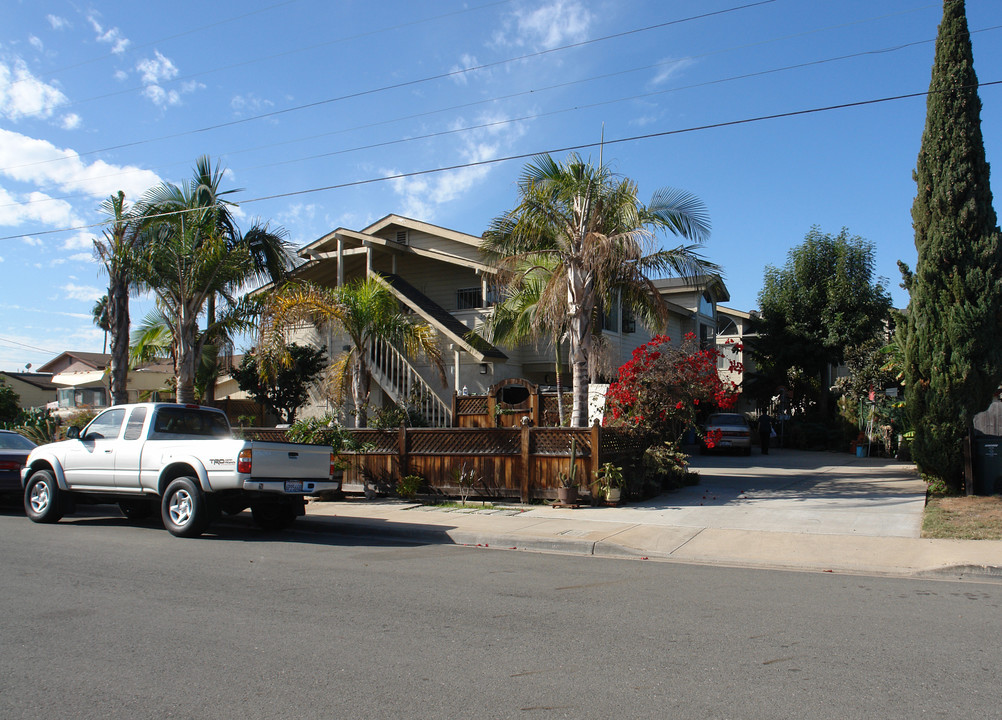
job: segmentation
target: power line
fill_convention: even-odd
[[[573,111],[658,96],[664,94],[703,87],[872,55],[884,54],[934,42],[934,38],[880,48],[721,78],[582,105],[476,125],[347,148],[277,162],[239,168],[241,170],[251,170],[284,165],[315,159],[427,139],[546,117]],[[671,64],[672,60],[617,71],[495,97],[342,129],[240,150],[220,152],[223,157],[310,140],[437,114],[454,111],[528,95],[534,95],[551,90],[618,76]],[[760,45],[844,26],[839,25],[702,54],[691,57],[700,58],[733,50]],[[13,203],[0,204],[0,208],[31,205],[83,197],[84,192]],[[970,32],[974,34],[1002,29],[1002,24]],[[91,176],[92,180],[119,176],[123,174],[117,172],[103,176]],[[881,16],[874,19],[883,19],[890,16]]]
[[[422,176],[531,158],[541,155],[568,152],[597,147],[600,143],[591,142],[580,144],[534,151],[485,160],[377,177],[258,197],[241,201],[242,205],[327,191]],[[616,139],[604,139],[605,146],[662,138],[675,135],[807,115],[930,96],[930,90],[879,98],[771,114],[639,135]],[[103,226],[108,223],[102,222],[66,228],[4,236],[0,236],[0,241],[83,230]],[[1002,85],[1002,80],[979,83],[977,87],[982,88]],[[146,217],[165,217],[191,211],[181,210]]]
[[[147,144],[158,141],[193,135],[304,110],[396,89],[404,88],[500,66],[571,49],[577,48],[697,20],[726,14],[749,8],[770,4],[777,0],[760,0],[747,4],[655,24],[535,52],[416,79],[386,85],[257,115],[157,137],[77,153],[72,157],[80,157]],[[0,168],[0,172],[62,161],[67,158],[51,158],[44,160]]]

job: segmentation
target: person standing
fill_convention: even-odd
[[[758,428],[761,452],[764,455],[769,453],[769,448],[772,430],[772,420],[767,412],[763,412],[758,419]]]

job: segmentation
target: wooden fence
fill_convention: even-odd
[[[595,496],[595,472],[605,462],[629,466],[637,465],[648,444],[644,439],[620,428],[607,428],[596,425],[588,428],[536,427],[525,425],[518,428],[400,428],[393,430],[362,429],[348,431],[366,448],[357,452],[343,452],[340,458],[348,463],[343,482],[349,486],[370,485],[380,492],[392,494],[399,479],[407,475],[420,475],[425,481],[424,493],[456,497],[461,494],[456,474],[463,470],[472,471],[476,478],[470,497],[508,498],[528,502],[535,499],[554,499],[560,485],[557,474],[570,471],[572,439],[575,447],[576,481],[584,492]],[[245,438],[261,440],[285,440],[285,430],[272,428],[243,428]]]

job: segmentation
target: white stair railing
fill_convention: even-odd
[[[369,347],[370,370],[374,378],[394,402],[410,407],[416,407],[430,427],[451,427],[451,409],[398,350],[384,340],[376,339]]]

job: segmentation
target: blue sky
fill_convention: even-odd
[[[161,180],[182,181],[203,153],[222,163],[239,202],[242,228],[259,218],[284,227],[298,247],[339,226],[356,229],[393,212],[479,236],[492,218],[515,204],[514,184],[524,158],[389,180],[393,176],[591,144],[579,152],[596,159],[604,123],[604,160],[639,183],[642,199],[664,185],[692,191],[707,204],[714,230],[704,253],[722,266],[734,308],[753,309],[766,265],[780,265],[813,225],[834,233],[844,226],[876,244],[877,273],[888,279],[896,305],[906,304],[895,261],[915,262],[910,210],[915,191],[912,174],[924,124],[925,98],[916,97],[763,120],[759,118],[926,92],[942,4],[920,0],[635,0],[440,0],[433,2],[291,0],[197,3],[184,0],[153,12],[144,3],[7,0],[0,24],[0,348],[0,370],[37,366],[64,350],[101,351],[103,334],[92,325],[90,309],[107,285],[91,249],[101,200],[120,189],[132,200]],[[1002,79],[1002,2],[967,0],[976,69],[982,84]],[[982,87],[982,122],[989,162],[1002,163],[1002,86]],[[134,322],[151,308],[147,298],[133,303]]]

